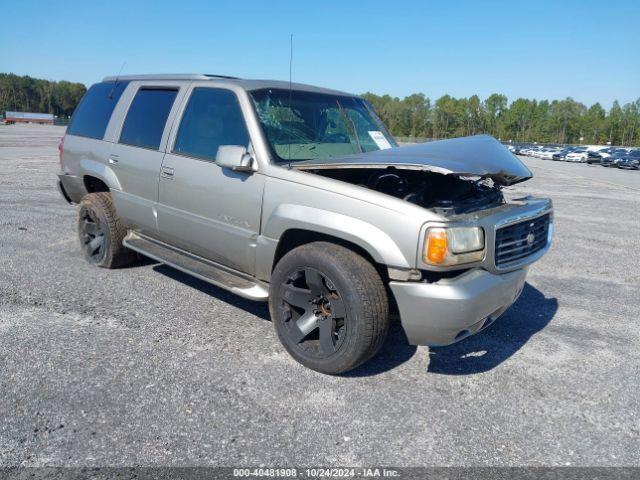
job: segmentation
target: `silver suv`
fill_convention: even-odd
[[[409,342],[418,345],[447,345],[478,332],[492,323],[520,296],[528,267],[549,249],[552,235],[552,202],[548,199],[520,198],[507,200],[502,188],[533,176],[523,164],[491,136],[477,136],[399,147],[366,100],[346,93],[298,84],[197,74],[109,77],[90,88],[76,110],[61,145],[60,191],[68,202],[79,204],[78,234],[85,258],[100,267],[113,268],[133,262],[137,252],[252,300],[268,301],[277,336],[290,354],[304,366],[334,375],[355,368],[376,354],[387,335],[390,312],[397,312]]]

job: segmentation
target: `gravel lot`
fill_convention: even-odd
[[[639,301],[640,173],[530,159],[525,160],[537,176],[515,190],[554,198],[557,236],[551,252],[531,269],[526,289],[517,304],[487,331],[448,348],[408,347],[397,323],[378,358],[345,377],[322,376],[297,364],[279,347],[264,304],[248,302],[172,269],[148,261],[131,268],[109,271],[91,267],[82,259],[75,235],[75,209],[65,204],[54,187],[58,164],[56,144],[63,132],[60,127],[0,126],[0,465],[57,466],[183,465],[266,466],[307,465],[393,466],[460,465],[640,465],[640,392]]]

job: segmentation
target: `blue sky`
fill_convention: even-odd
[[[447,93],[457,97],[478,94],[483,98],[494,92],[504,93],[511,101],[518,97],[560,99],[569,96],[588,105],[599,100],[606,108],[617,98],[622,104],[640,98],[640,4],[637,0],[581,1],[474,1],[464,2],[323,0],[318,2],[265,0],[219,1],[54,1],[15,0],[3,2],[0,41],[0,70],[56,80],[65,79],[90,84],[117,72],[125,61],[123,73],[198,72],[227,74],[250,78],[288,79],[289,33],[294,35],[293,80],[359,93],[367,91],[401,96],[420,91],[433,99]]]

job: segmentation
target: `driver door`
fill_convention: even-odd
[[[161,169],[159,185],[158,228],[164,240],[185,250],[245,273],[254,274],[256,240],[259,233],[264,176],[258,173],[237,172],[217,165],[214,158],[220,145],[233,145],[250,146],[250,139],[242,111],[235,92],[227,89],[202,86],[193,87],[189,99],[184,107],[178,127],[174,129]]]

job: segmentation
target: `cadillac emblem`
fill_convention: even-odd
[[[529,233],[526,238],[527,245],[531,246],[534,242],[535,241],[535,237],[534,233]]]

